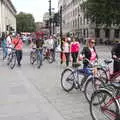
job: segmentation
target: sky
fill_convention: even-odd
[[[11,0],[17,11],[17,13],[21,12],[21,11],[26,13],[30,13],[33,14],[34,17],[36,22],[42,22],[44,13],[47,12],[48,12],[49,6],[49,2],[48,1],[50,0]],[[52,5],[53,6],[51,7],[56,9],[53,11],[57,11],[58,4],[58,0],[51,0]]]

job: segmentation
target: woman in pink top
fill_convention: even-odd
[[[93,63],[98,59],[98,56],[96,52],[95,45],[95,40],[93,39],[88,39],[87,42],[86,46],[84,47],[82,51],[82,55]],[[84,63],[84,67],[87,67],[88,65],[88,61],[84,61],[83,65]]]
[[[66,66],[69,66],[69,62],[70,50],[70,46],[68,42],[68,38],[66,37],[64,42],[63,43],[63,53],[65,54],[66,60]]]
[[[15,36],[13,36],[12,42],[14,46],[14,47],[16,50],[16,54],[17,58],[18,66],[21,66],[22,55],[23,41],[21,40],[19,35]]]
[[[77,62],[78,55],[80,48],[80,43],[79,42],[74,39],[76,38],[73,38],[73,40],[70,45],[70,49],[73,61],[72,66],[75,67],[75,65]]]

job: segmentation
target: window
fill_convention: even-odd
[[[108,38],[109,38],[110,32],[110,30],[109,29],[105,29],[105,37]]]
[[[95,35],[96,37],[100,37],[100,29],[96,28],[95,31]]]
[[[115,38],[119,38],[119,34],[120,30],[119,29],[115,29]]]

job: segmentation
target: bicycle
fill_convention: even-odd
[[[95,69],[94,67],[92,68],[87,67],[89,68],[83,68],[79,69],[78,67],[73,70],[69,68],[66,69],[62,72],[61,77],[61,85],[63,89],[67,92],[70,92],[73,88],[83,90],[84,93],[85,88],[84,88],[87,81],[93,81],[94,85],[97,83],[103,84],[102,83],[102,81],[98,78],[94,76]],[[68,73],[67,77],[66,75],[65,77],[66,73]],[[95,82],[98,81],[100,82]]]
[[[105,120],[120,120],[120,105],[119,101],[120,97],[120,83],[116,82],[113,83],[109,84],[108,83],[107,87],[100,88],[99,90],[94,92],[91,98],[90,107],[90,113],[93,119],[94,120],[104,120],[105,117]],[[114,93],[113,91],[114,89]],[[99,114],[100,112],[100,116]],[[101,119],[98,119],[99,118]]]
[[[106,80],[105,83],[112,82],[113,81],[120,81],[119,75],[120,77],[120,72],[115,73],[111,73],[111,69],[109,65],[112,63],[112,60],[104,60],[105,65],[103,65],[104,67],[103,68],[106,73],[107,77],[106,75],[106,79],[104,76],[105,79],[103,80]],[[119,61],[120,61],[119,57],[118,59],[115,59]],[[118,79],[119,80],[117,80],[117,79]]]
[[[16,55],[16,49],[11,47],[6,47],[9,49],[11,49],[10,53],[8,54],[7,61],[7,65],[12,69],[15,67],[17,58]]]
[[[42,49],[38,48],[33,48],[33,49],[30,53],[30,64],[33,64],[31,65],[35,64],[36,61],[36,63],[38,68],[40,68],[42,64]]]
[[[51,64],[52,62],[53,64],[54,58],[54,54],[52,50],[48,49],[45,47],[43,49],[43,60],[47,59],[45,60],[49,61],[47,62]]]

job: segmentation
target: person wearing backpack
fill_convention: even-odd
[[[14,47],[16,50],[17,61],[19,68],[21,65],[22,56],[23,42],[21,38],[20,39],[20,34],[15,35],[17,36],[13,36],[12,42],[14,46]]]

